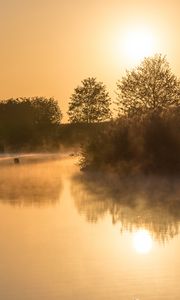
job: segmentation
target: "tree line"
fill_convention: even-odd
[[[44,141],[48,142],[48,139],[51,139],[56,136],[57,130],[62,118],[62,114],[57,101],[53,98],[37,97],[31,98],[23,98],[11,99],[0,101],[0,151],[3,152],[7,149],[14,150],[24,147],[32,148],[42,144]]]
[[[167,170],[172,169],[180,169],[179,157],[180,143],[180,81],[172,72],[168,62],[164,56],[158,54],[152,57],[145,58],[140,65],[126,73],[117,83],[116,95],[117,95],[116,103],[113,103],[105,86],[102,82],[98,82],[96,78],[86,78],[74,90],[69,101],[68,113],[70,125],[61,124],[62,118],[62,113],[57,100],[53,98],[39,97],[10,99],[0,101],[0,152],[13,149],[30,148],[44,147],[48,149],[50,145],[57,145],[69,141],[73,143],[77,140],[79,144],[83,142],[81,165],[82,169],[112,167],[119,171],[122,167],[128,170],[132,168],[147,170],[152,169],[161,169],[165,166]],[[117,118],[113,119],[112,106],[116,104]]]
[[[135,69],[126,72],[125,76],[117,82],[117,98],[118,116],[116,120],[110,120],[108,127],[101,131],[97,134],[85,144],[82,150],[81,166],[82,170],[102,170],[100,171],[110,170],[119,174],[155,173],[162,174],[180,174],[180,80],[173,74],[165,57],[161,55],[156,55],[153,57],[147,58]],[[109,108],[110,101],[104,99],[104,105]],[[78,107],[82,115],[84,114],[83,106]],[[73,103],[75,98],[73,95],[72,100]],[[106,114],[108,120],[110,115]],[[81,89],[82,94],[84,95],[83,89]],[[103,115],[104,120],[106,115]]]

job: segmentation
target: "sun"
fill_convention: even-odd
[[[124,55],[126,59],[131,61],[131,63],[137,63],[145,57],[152,56],[155,52],[155,38],[153,34],[150,29],[143,27],[139,27],[141,28],[135,28],[127,31],[124,35],[122,43]]]
[[[133,234],[133,246],[137,253],[138,252],[140,254],[146,254],[150,252],[152,248],[152,239],[150,234],[147,230],[143,229],[141,229],[137,231]]]

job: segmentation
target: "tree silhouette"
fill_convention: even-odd
[[[102,82],[97,82],[95,78],[87,78],[82,81],[82,85],[75,88],[74,92],[70,98],[68,114],[69,116],[69,121],[72,123],[80,123],[78,122],[90,123],[99,122],[107,120],[111,117],[111,112],[109,107],[111,103],[111,100],[105,86],[104,86]]]
[[[43,139],[48,137],[52,137],[61,121],[62,117],[62,114],[57,101],[53,98],[37,97],[31,98],[23,98],[11,99],[0,101],[0,139],[2,145],[13,145],[14,147],[19,146],[25,144],[33,144],[38,141],[39,143]]]
[[[60,124],[62,118],[62,114],[57,101],[53,98],[37,97],[35,97],[30,99],[32,107],[34,111],[35,117],[35,123],[37,127],[47,129]]]
[[[126,71],[126,75],[122,79],[117,82],[117,90],[118,100],[117,102],[119,115],[124,114],[131,116],[149,112],[162,111],[166,110],[171,107],[175,107],[179,106],[180,102],[180,82],[175,75],[173,75],[170,68],[165,56],[163,56],[160,54],[156,54],[155,56],[147,58],[136,68],[131,71]]]

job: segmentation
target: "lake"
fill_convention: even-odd
[[[141,177],[134,181],[131,177],[118,183],[110,176],[105,183],[102,175],[84,176],[79,170],[76,158],[65,155],[46,155],[21,155],[20,164],[15,165],[11,156],[1,156],[0,163],[0,299],[5,300],[94,300],[180,300],[180,294],[180,191],[180,186],[177,178],[168,181],[158,178],[145,179]]]

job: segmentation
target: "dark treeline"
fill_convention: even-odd
[[[0,152],[15,151],[47,151],[58,150],[62,146],[74,148],[82,146],[82,153],[80,163],[82,170],[98,169],[103,170],[111,170],[121,174],[142,172],[165,173],[175,173],[180,172],[180,81],[172,72],[166,58],[160,54],[149,58],[145,58],[140,65],[125,74],[117,83],[117,99],[116,103],[117,119],[112,118],[111,100],[104,84],[93,78],[84,79],[74,91],[70,99],[68,113],[70,124],[61,124],[62,114],[57,101],[53,98],[38,97],[10,99],[0,101]]]
[[[127,71],[126,75],[117,83],[117,98],[118,116],[117,120],[110,122],[108,128],[98,134],[84,146],[82,153],[81,166],[83,170],[106,170],[115,172],[121,174],[129,173],[136,174],[141,172],[146,173],[174,174],[180,173],[180,80],[172,73],[166,58],[161,55],[155,55],[154,57],[145,59],[139,66],[131,71]]]
[[[107,126],[107,122],[96,123],[80,122],[74,122],[67,124],[61,124],[62,114],[58,103],[54,98],[36,97],[29,98],[19,98],[3,100],[0,101],[0,153],[3,153],[13,151],[17,152],[18,151],[57,151],[63,147],[68,148],[77,148],[86,143],[87,140],[92,140],[95,135]]]
[[[52,98],[36,97],[32,98],[23,98],[11,99],[0,101],[0,152],[23,150],[32,150],[39,147],[42,147],[43,143],[47,147],[50,142],[51,145],[55,141],[58,134],[58,130],[60,122],[62,118],[62,114],[58,105],[57,101]]]
[[[57,151],[63,148],[77,148],[86,143],[87,140],[92,140],[94,136],[104,129],[108,126],[108,122],[97,123],[77,122],[78,123],[61,124],[62,114],[57,101],[52,98],[36,97],[32,98],[22,98],[3,100],[0,101],[0,153],[4,153],[13,151],[17,152],[24,151],[22,152],[37,151]]]
[[[102,132],[106,131],[109,126],[109,122],[93,123],[83,123],[85,122],[79,123],[80,122],[76,123],[62,124],[59,126],[58,137],[59,145],[64,147],[67,148],[71,148],[82,149],[88,142],[92,141]]]
[[[116,172],[121,175],[124,174],[132,174],[143,173],[147,174],[151,173],[162,174],[175,174],[180,172],[180,110],[175,111],[169,111],[166,113],[161,115],[157,114],[148,114],[140,118],[136,117],[130,118],[122,117],[115,121],[111,122],[106,130],[102,131],[98,134],[84,146],[82,151],[81,166],[82,170],[96,170]]]

